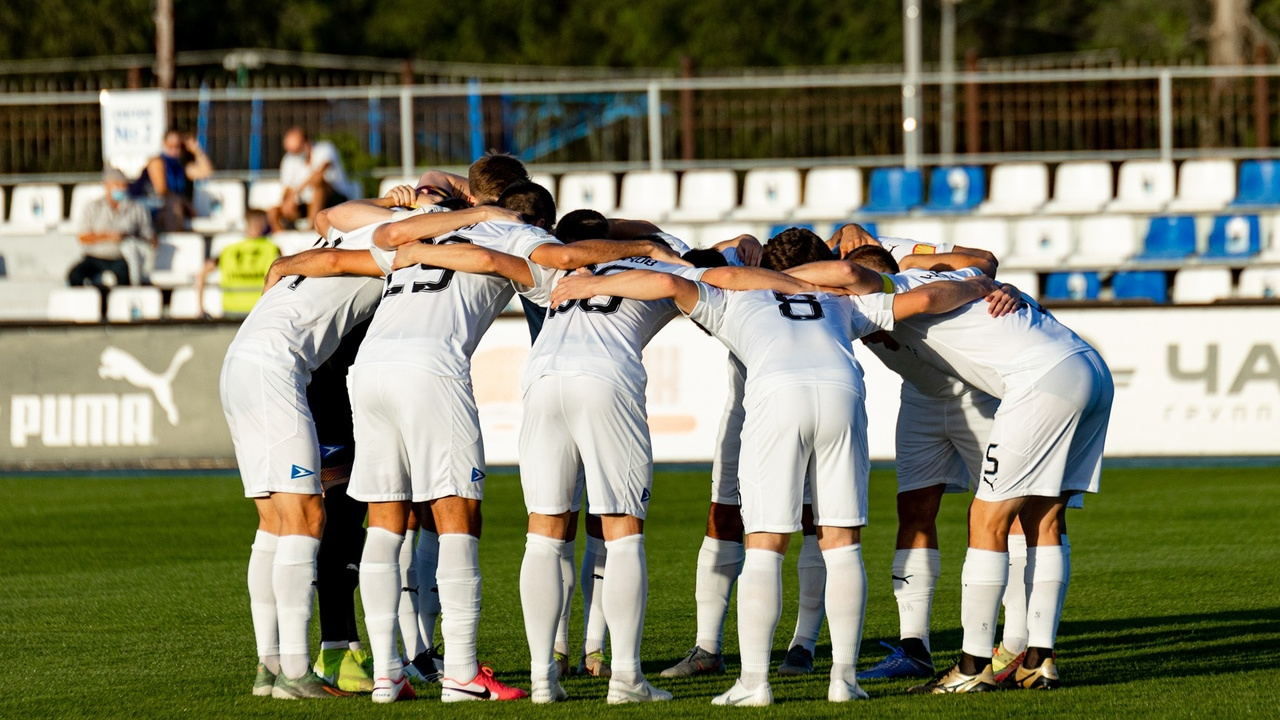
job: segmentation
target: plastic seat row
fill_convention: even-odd
[[[72,187],[69,204],[64,205],[64,194],[62,186],[52,183],[35,183],[15,186],[9,199],[8,221],[0,224],[0,234],[16,235],[45,233],[50,231],[75,232],[79,230],[79,220],[86,206],[104,196],[105,190],[100,182],[78,183]],[[193,220],[193,230],[200,232],[216,232],[243,227],[246,203],[245,184],[236,180],[204,180],[196,183],[193,195],[193,204],[198,217]],[[265,197],[271,194],[270,182],[279,187],[278,181],[267,181]],[[277,190],[272,206],[278,204],[281,190]],[[0,188],[0,207],[4,204],[4,192]]]
[[[44,315],[47,320],[65,322],[96,323],[104,320],[100,291],[91,287],[59,287],[49,291]],[[115,287],[108,292],[105,319],[109,322],[125,322],[160,319],[165,316],[162,290],[155,287]],[[176,288],[171,295],[167,317],[174,319],[194,319],[198,317],[195,287]],[[222,307],[220,291],[217,287],[205,287],[203,305],[205,312],[214,317],[220,316]]]
[[[1116,300],[1148,300],[1156,303],[1205,304],[1227,299],[1268,299],[1280,297],[1280,268],[1247,268],[1240,274],[1238,286],[1234,285],[1230,268],[1182,268],[1175,273],[1158,270],[1134,270],[1117,272],[1111,278],[1111,297]],[[1081,272],[1052,272],[1046,279],[1042,299],[1053,301],[1099,300],[1103,294],[1101,274],[1089,271]],[[1173,275],[1172,288],[1169,281],[1169,275]]]

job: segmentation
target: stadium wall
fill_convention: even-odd
[[[0,331],[0,469],[232,467],[235,459],[217,393],[221,361],[237,327],[233,324],[185,324],[2,327]],[[1054,314],[1099,348],[1112,369],[1118,389],[1107,443],[1110,457],[1280,456],[1280,307],[1182,307],[1061,309]],[[648,405],[656,459],[661,462],[709,462],[726,394],[725,349],[690,323],[678,320],[651,342],[644,361],[649,377]],[[474,387],[482,418],[487,456],[491,464],[516,464],[521,407],[521,375],[530,342],[523,318],[500,319],[479,346],[473,362]],[[860,350],[867,376],[872,459],[892,460],[899,381],[868,353]]]

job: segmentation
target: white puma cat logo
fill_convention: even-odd
[[[179,413],[173,398],[172,384],[182,366],[194,356],[194,349],[189,345],[183,345],[176,353],[163,375],[152,372],[130,353],[112,346],[107,347],[101,354],[98,375],[104,379],[123,380],[136,387],[149,390],[153,393],[157,402],[165,412],[170,425],[177,426],[179,421]]]

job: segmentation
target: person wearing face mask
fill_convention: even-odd
[[[136,283],[139,279],[132,276],[123,249],[125,243],[153,245],[155,238],[150,215],[142,205],[130,199],[127,178],[116,168],[108,168],[103,178],[106,195],[86,206],[80,220],[80,241],[84,247],[85,257],[71,269],[68,279],[70,286],[93,285],[102,290],[104,310],[107,289],[103,281],[103,274],[108,271],[115,275],[117,285]]]
[[[165,134],[161,154],[151,159],[131,189],[133,196],[141,198],[151,208],[153,222],[161,232],[183,231],[195,213],[192,203],[195,182],[209,177],[215,169],[197,140],[191,135],[172,128]]]

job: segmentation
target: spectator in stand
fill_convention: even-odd
[[[249,210],[246,215],[246,239],[223,248],[217,257],[208,259],[202,272],[196,279],[196,293],[197,313],[200,318],[208,317],[204,304],[203,295],[208,275],[216,269],[219,273],[219,284],[221,291],[223,317],[246,317],[262,293],[266,277],[273,262],[280,254],[278,247],[267,237],[269,230],[266,214],[260,210]]]
[[[117,284],[138,284],[142,278],[132,274],[130,264],[126,259],[127,254],[136,254],[139,246],[154,247],[155,237],[149,212],[141,204],[130,199],[127,177],[117,169],[111,168],[104,172],[105,197],[88,204],[82,213],[79,239],[84,247],[85,257],[71,269],[68,279],[70,286],[82,286],[87,282],[99,288],[102,293],[103,310],[105,314],[107,286],[102,277],[107,270],[114,275]]]
[[[305,217],[310,226],[314,226],[315,216],[322,210],[361,196],[358,188],[352,187],[345,174],[337,148],[330,142],[321,140],[313,143],[301,127],[292,127],[285,133],[282,144],[286,154],[281,163],[280,170],[284,193],[280,206],[268,211],[268,220],[273,231],[284,230],[287,223],[291,230],[298,220]]]
[[[189,228],[189,221],[195,214],[192,202],[195,181],[209,177],[213,171],[213,165],[196,139],[191,135],[172,128],[165,135],[161,154],[149,161],[143,172],[131,189],[134,196],[142,198],[152,211],[153,224],[161,232],[183,231]]]

